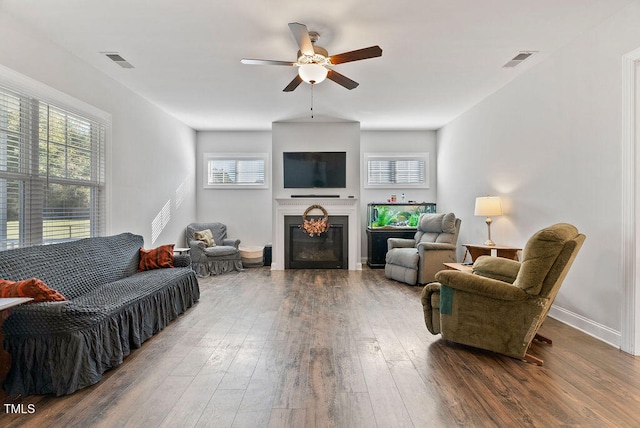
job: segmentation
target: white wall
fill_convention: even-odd
[[[359,122],[336,121],[317,119],[310,121],[274,122],[272,126],[273,138],[273,198],[287,198],[294,194],[340,195],[341,198],[353,197],[359,199],[360,187],[360,163],[359,159],[360,129]],[[282,172],[283,152],[294,152],[297,151],[346,151],[347,172],[345,189],[284,189]]]
[[[262,245],[272,241],[272,203],[274,198],[287,198],[294,194],[339,194],[343,197],[353,196],[360,199],[361,213],[361,254],[366,257],[366,203],[374,201],[385,201],[392,192],[400,194],[403,190],[379,189],[363,189],[361,181],[362,156],[364,152],[397,153],[399,146],[403,152],[428,152],[430,156],[429,175],[430,187],[426,189],[415,189],[405,190],[407,200],[436,202],[436,131],[360,131],[358,123],[324,118],[311,121],[275,122],[272,131],[245,132],[203,131],[197,133],[197,170],[196,188],[198,221],[220,220],[228,226],[230,235],[242,239],[242,245]],[[203,155],[209,152],[234,153],[270,153],[272,162],[272,182],[269,189],[237,190],[202,189]],[[282,156],[283,151],[346,151],[348,166],[347,189],[283,189]]]
[[[363,228],[361,241],[362,247],[363,263],[367,255],[367,236],[365,232],[368,223],[367,214],[367,204],[373,202],[386,202],[393,193],[399,198],[404,191],[406,201],[427,202],[435,203],[437,199],[436,184],[437,172],[436,131],[362,131],[360,136],[361,180],[362,186],[360,191],[361,199],[361,223]],[[406,189],[400,188],[364,188],[366,167],[363,162],[364,153],[410,153],[412,152],[424,152],[429,153],[429,188],[410,188]]]
[[[483,218],[472,216],[475,196],[499,195],[504,198],[506,215],[494,218],[491,237],[499,244],[521,246],[537,230],[557,222],[570,222],[588,237],[556,300],[551,314],[613,344],[619,345],[621,324],[622,290],[621,250],[622,246],[621,151],[622,55],[640,46],[640,5],[636,2],[577,39],[440,130],[438,134],[438,209],[456,212],[462,219],[460,242],[483,242],[486,238],[486,227]]]
[[[197,133],[197,156],[196,165],[197,177],[196,181],[197,217],[199,222],[219,221],[227,225],[227,233],[229,238],[236,238],[241,240],[241,246],[263,246],[271,241],[272,209],[272,183],[268,189],[204,189],[204,153],[245,153],[249,154],[264,153],[271,153],[271,132],[267,131],[245,132],[206,132],[202,131]]]
[[[275,198],[289,198],[293,195],[337,195],[341,198],[360,198],[360,123],[331,118],[317,118],[312,120],[298,120],[274,122],[272,126],[273,168],[273,218],[272,229],[276,234],[277,226],[276,207]],[[346,189],[285,189],[283,181],[283,153],[289,151],[346,151]],[[350,227],[350,247],[352,242],[362,242],[362,224],[359,217],[356,221],[356,233]],[[355,256],[354,260],[349,259],[349,265],[361,262],[361,251],[359,245],[354,248]],[[279,249],[276,244],[277,240],[274,235],[274,256],[276,260]]]
[[[109,234],[127,231],[143,235],[145,239],[145,246],[175,243],[182,245],[185,226],[195,218],[195,189],[194,184],[195,132],[144,99],[106,76],[4,13],[0,17],[0,64],[102,110],[112,115],[112,129],[108,154]],[[152,225],[154,218],[158,220],[162,231],[153,242]],[[166,205],[165,216],[161,219],[156,217]],[[135,69],[131,70],[122,69],[122,73],[135,73]]]

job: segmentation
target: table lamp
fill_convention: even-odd
[[[484,245],[495,246],[495,243],[491,239],[491,233],[490,228],[492,221],[491,216],[497,216],[502,215],[502,205],[500,197],[494,197],[489,196],[485,197],[477,197],[475,201],[475,210],[474,215],[479,216],[485,216],[488,232],[488,238]]]

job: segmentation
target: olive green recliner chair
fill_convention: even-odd
[[[527,353],[528,349],[538,330],[544,321],[558,291],[585,239],[573,225],[560,223],[541,230],[531,237],[524,248],[521,262],[498,257],[482,256],[474,262],[473,273],[449,270],[439,272],[436,276],[437,282],[425,286],[422,293],[422,301],[426,325],[431,334],[440,334],[446,340],[496,352],[541,365],[541,360]],[[538,338],[551,343],[547,338]]]

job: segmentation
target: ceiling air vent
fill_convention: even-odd
[[[130,63],[126,61],[123,57],[116,53],[104,53],[107,57],[123,68],[129,69],[134,68]]]
[[[535,51],[521,51],[502,67],[506,68],[510,68],[515,67],[535,53]]]

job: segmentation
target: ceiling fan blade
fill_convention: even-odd
[[[329,59],[333,65],[349,62],[378,57],[382,56],[382,50],[378,45],[352,51],[330,56]]]
[[[314,50],[313,45],[309,36],[308,30],[306,25],[298,23],[289,23],[288,25],[299,47],[301,53],[305,55],[314,55],[315,51]]]
[[[242,64],[255,65],[273,65],[294,66],[295,64],[296,63],[289,61],[267,60],[257,59],[242,59],[241,62]]]
[[[303,81],[297,73],[295,77],[283,90],[283,92],[291,92],[295,90]]]
[[[333,70],[329,69],[328,71],[327,78],[344,87],[350,90],[355,88],[360,84]]]

